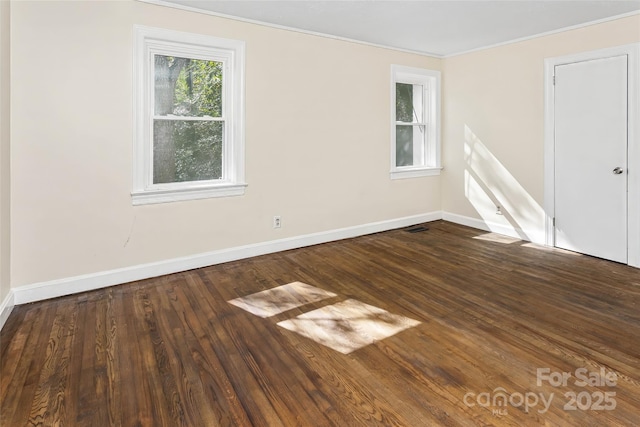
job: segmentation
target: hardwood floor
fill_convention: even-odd
[[[413,234],[399,230],[289,251],[16,307],[0,335],[0,426],[46,425],[93,426],[348,426],[371,425],[405,426],[542,425],[575,426],[640,426],[640,270],[593,258],[515,241],[494,241],[482,231],[440,221],[427,224],[430,230]],[[421,322],[390,337],[345,354],[276,324],[349,299]],[[294,282],[300,282],[336,294],[269,317],[259,317],[227,301]],[[603,368],[610,385],[577,385],[581,367],[593,382]],[[335,325],[334,335],[366,332],[346,328],[341,319],[319,319],[326,325]],[[553,386],[554,373],[571,373],[566,385]],[[537,384],[537,370],[547,368],[545,379]],[[363,321],[377,322],[375,315]]]

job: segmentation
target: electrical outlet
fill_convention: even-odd
[[[279,228],[281,228],[281,217],[279,216],[274,216],[273,219],[273,227],[274,229]]]

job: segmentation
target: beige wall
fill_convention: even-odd
[[[232,247],[436,211],[440,210],[440,177],[390,181],[389,176],[389,78],[391,63],[439,70],[441,60],[276,29],[137,2],[115,1],[111,2],[20,2],[12,4],[12,225],[12,287],[158,261]],[[200,33],[246,41],[246,175],[249,186],[245,196],[133,207],[130,199],[132,167],[132,26],[136,24]],[[272,230],[272,216],[282,215],[283,229]]]
[[[9,166],[10,144],[10,3],[6,1],[0,1],[0,304],[4,301],[10,290],[10,170]]]
[[[442,207],[444,211],[508,227],[521,228],[523,237],[538,240],[544,237],[543,192],[544,109],[543,102],[543,69],[544,59],[640,41],[640,15],[627,18],[445,59],[443,65],[443,162],[445,170],[442,176]],[[496,204],[501,205],[505,215],[496,215]]]
[[[0,221],[2,227],[0,301],[7,295],[8,238],[11,234],[11,286],[15,287],[262,242],[442,210],[447,212],[523,229],[526,238],[536,238],[543,230],[543,58],[640,41],[639,16],[441,60],[130,1],[103,2],[16,2],[11,4],[11,177],[8,173],[8,113],[3,103],[0,183],[2,190]],[[245,196],[133,207],[130,200],[132,164],[132,27],[136,24],[207,34],[246,41],[246,174],[249,185]],[[443,70],[443,176],[390,181],[389,176],[389,75],[391,63]],[[2,64],[8,64],[8,4],[2,1]],[[283,229],[271,229],[272,216],[282,215]],[[9,177],[11,189],[11,224],[8,232]],[[505,216],[495,215],[495,203],[502,205]],[[2,84],[8,86],[7,72],[3,67]]]

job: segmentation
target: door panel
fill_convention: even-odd
[[[627,55],[555,66],[555,240],[558,247],[624,263],[627,261]],[[616,175],[613,171],[618,167],[622,169],[622,173]]]

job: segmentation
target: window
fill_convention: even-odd
[[[396,65],[392,65],[391,93],[392,105],[391,160],[391,179],[436,175],[440,173],[440,72]]]
[[[243,195],[245,186],[244,179],[244,42],[193,34],[143,27],[135,27],[135,50],[136,132],[134,146],[134,167],[133,204],[159,203],[213,197]]]

